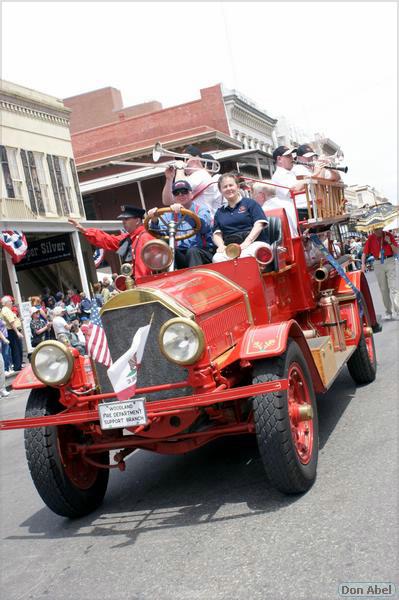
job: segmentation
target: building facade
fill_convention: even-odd
[[[68,217],[85,218],[85,214],[75,164],[69,128],[70,109],[64,106],[61,100],[7,81],[0,81],[1,135],[0,216],[1,230],[22,230],[28,241],[28,255],[17,265],[13,264],[9,255],[4,252],[0,253],[1,267],[0,294],[12,294],[18,302],[32,295],[40,294],[44,287],[49,287],[54,291],[75,287],[90,293],[87,274],[96,280],[91,247],[82,243],[67,221]],[[115,228],[112,223],[107,227]]]
[[[0,218],[42,219],[57,220],[62,219],[69,215],[80,217],[84,216],[83,205],[78,183],[69,129],[69,119],[70,111],[61,101],[44,94],[2,80],[0,92],[1,124],[1,174]]]
[[[346,187],[345,192],[345,196],[347,203],[348,212],[352,214],[357,212],[362,209],[366,209],[376,205],[389,202],[388,198],[387,198],[372,186],[355,184]]]

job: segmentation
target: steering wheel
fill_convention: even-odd
[[[176,215],[176,231],[175,240],[177,241],[186,239],[195,235],[201,230],[201,222],[199,217],[193,212],[182,207],[178,213],[167,207],[164,208],[158,209],[155,216],[159,219],[164,226],[168,229],[168,223],[162,217],[162,215],[169,213]],[[151,217],[147,216],[144,221],[144,226],[149,233],[158,238],[166,240],[170,237],[168,234],[150,228]],[[195,224],[189,231],[185,230],[183,231],[180,227],[186,220],[186,216],[194,220]]]

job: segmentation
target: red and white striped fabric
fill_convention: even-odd
[[[21,261],[26,254],[28,248],[27,241],[25,235],[21,231],[13,230],[6,230],[4,231],[0,231],[0,245],[11,255],[13,263],[15,264]]]
[[[112,361],[105,333],[102,324],[98,308],[97,303],[93,300],[90,317],[91,323],[86,332],[86,341],[88,354],[96,361],[108,367],[112,364]]]

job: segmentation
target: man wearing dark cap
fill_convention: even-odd
[[[332,171],[325,167],[327,163],[325,159],[319,159],[317,154],[309,144],[304,144],[299,146],[296,150],[297,161],[293,168],[293,172],[298,176],[307,176],[320,177],[326,179],[337,181],[341,179],[338,171]]]
[[[280,203],[280,207],[286,210],[292,236],[298,237],[296,209],[294,203],[289,192],[295,192],[304,191],[304,184],[298,181],[293,170],[295,149],[284,146],[280,146],[273,151],[273,159],[276,164],[276,168],[271,180],[274,185],[282,187],[276,187],[276,200]]]
[[[116,251],[120,257],[122,262],[131,262],[133,269],[132,278],[137,278],[152,274],[150,270],[141,260],[141,251],[143,246],[146,242],[154,239],[152,235],[147,232],[143,225],[142,221],[145,213],[144,209],[135,207],[131,205],[123,205],[121,214],[116,218],[121,220],[126,233],[119,235],[112,235],[98,229],[90,228],[85,228],[75,219],[71,218],[67,220],[81,232],[82,232],[92,245],[108,250]]]
[[[198,216],[201,222],[201,229],[197,234],[182,240],[177,241],[175,251],[175,260],[177,268],[191,267],[211,263],[215,249],[212,239],[211,218],[211,214],[208,207],[203,203],[201,204],[192,200],[193,197],[191,185],[185,180],[177,181],[172,184],[172,194],[174,199],[174,203],[170,205],[170,209],[177,213],[183,208],[190,210]],[[163,215],[162,220],[166,225],[160,224],[157,215],[157,206],[148,211],[148,215],[151,217],[150,228],[156,230],[167,231],[167,225],[174,217],[172,213]],[[190,231],[194,228],[194,221],[186,216],[184,220],[179,226],[179,232]]]

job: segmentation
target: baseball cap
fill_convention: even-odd
[[[30,314],[32,315],[39,311],[40,311],[40,307],[38,306],[32,306],[30,309]]]
[[[274,161],[275,160],[280,156],[287,156],[291,154],[295,154],[295,149],[291,148],[288,147],[283,145],[284,146],[280,146],[274,150],[274,151],[272,156]]]
[[[132,205],[122,205],[121,207],[122,213],[116,218],[118,219],[135,218],[143,218],[145,213],[145,210],[141,208],[136,207]]]
[[[181,180],[173,183],[172,188],[172,194],[174,194],[178,191],[183,190],[191,192],[192,188],[189,182],[185,180]]]
[[[61,306],[56,306],[53,310],[53,314],[54,316],[58,316],[62,314],[65,310],[65,308]]]
[[[297,156],[301,156],[306,158],[314,156],[317,156],[317,154],[309,144],[304,144],[299,146],[296,150],[296,152]]]
[[[200,156],[201,154],[201,150],[197,147],[191,144],[187,146],[184,151],[185,154],[189,154],[192,156]]]

